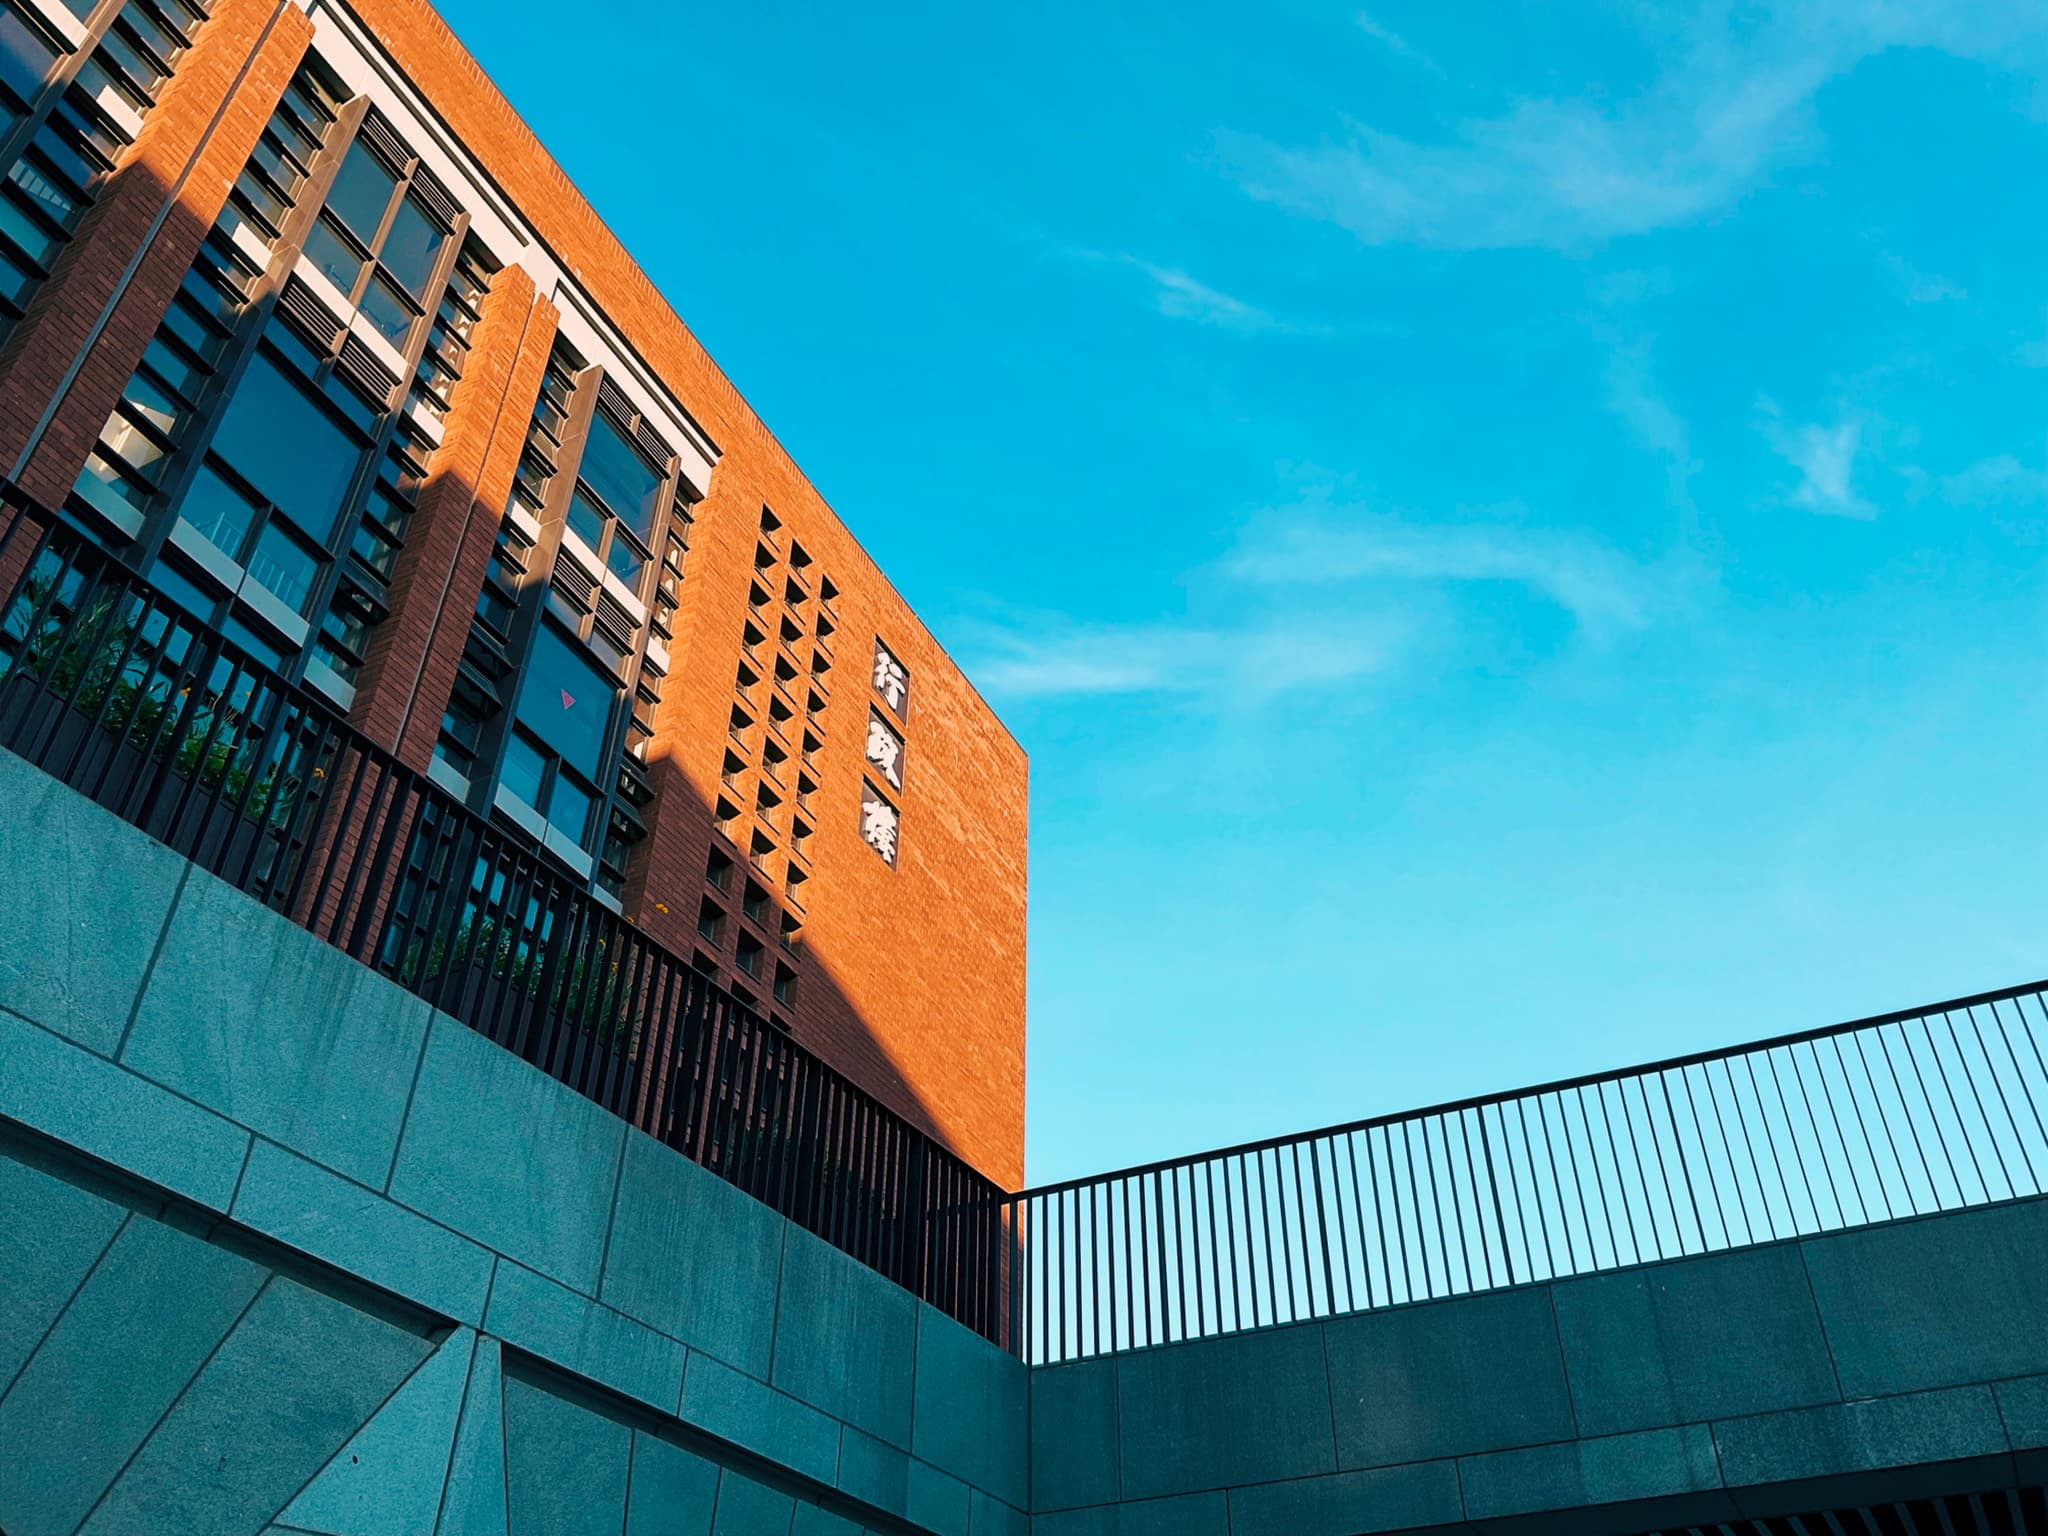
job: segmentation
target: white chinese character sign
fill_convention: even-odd
[[[875,643],[872,683],[875,690],[899,719],[906,719],[909,682],[907,670],[878,637]]]
[[[891,786],[900,791],[904,782],[904,740],[878,714],[871,710],[865,748],[866,761],[881,772]]]
[[[899,829],[899,813],[865,778],[862,783],[861,832],[864,840],[893,868],[897,860]]]

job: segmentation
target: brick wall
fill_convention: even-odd
[[[0,463],[15,465],[53,397],[63,388],[63,398],[16,478],[30,493],[55,504],[67,494],[284,90],[312,34],[304,14],[276,0],[220,0],[146,119],[0,357]],[[93,349],[66,389],[64,377],[88,340]],[[142,242],[150,242],[131,278],[124,275]],[[106,324],[93,340],[94,326],[118,294]]]
[[[797,998],[783,1013],[797,1037],[998,1181],[1014,1187],[1022,1178],[1026,773],[1023,751],[434,11],[419,0],[352,0],[359,19],[643,359],[723,451],[695,529],[649,766],[656,796],[629,890],[631,912],[679,953],[700,949],[696,929],[756,541],[764,504],[782,520],[781,550],[800,543],[840,591],[822,736]],[[186,175],[177,215],[162,228],[37,452],[31,489],[57,500],[67,491],[305,44],[303,14],[268,0],[223,0],[134,147],[0,368],[0,449],[42,413],[172,186]],[[394,605],[363,678],[358,721],[417,765],[429,755],[555,318],[548,299],[510,271],[492,286],[489,334],[481,335],[425,490]],[[858,829],[871,648],[878,633],[912,672],[901,855],[893,869],[864,844]],[[740,907],[735,890],[719,963],[729,978]],[[747,986],[765,1001],[778,951],[770,917],[767,973]],[[786,852],[777,852],[767,882],[780,899]],[[732,856],[743,872],[749,813]],[[788,849],[787,809],[774,828],[780,850]],[[743,780],[742,808],[752,813],[754,773]]]

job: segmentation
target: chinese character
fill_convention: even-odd
[[[861,813],[861,830],[863,838],[892,866],[896,863],[899,826],[899,817],[896,809],[865,784]]]
[[[878,639],[874,655],[873,685],[899,717],[903,715],[907,699],[908,679],[907,670]]]
[[[902,740],[885,722],[871,712],[865,750],[867,761],[879,769],[893,787],[901,789],[903,784],[902,754],[904,749]]]

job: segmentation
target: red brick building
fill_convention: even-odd
[[[420,0],[0,0],[0,470],[131,560],[153,584],[278,670],[344,709],[358,728],[479,812],[519,830],[603,900],[740,993],[761,1013],[1008,1188],[1022,1178],[1026,762],[1018,745],[437,15]]]

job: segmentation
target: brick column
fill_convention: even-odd
[[[558,312],[523,268],[513,265],[498,272],[482,301],[471,348],[447,415],[443,441],[432,457],[390,585],[391,615],[374,632],[357,684],[351,716],[355,726],[418,771],[427,767],[449,698],[555,334]]]
[[[0,467],[17,467],[26,450],[30,456],[15,476],[31,493],[53,504],[63,501],[311,40],[313,25],[303,12],[278,0],[220,0],[89,211],[0,358]],[[41,438],[30,445],[37,424],[60,390],[63,396]],[[66,372],[88,345],[91,352],[67,387]],[[144,241],[148,247],[130,278],[124,274]],[[175,201],[152,237],[151,230],[173,196]],[[113,311],[95,338],[94,331],[111,302]]]

